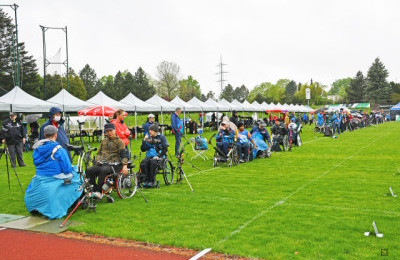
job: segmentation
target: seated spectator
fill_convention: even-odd
[[[255,150],[257,150],[257,146],[253,140],[252,140],[250,132],[247,131],[249,130],[244,129],[244,124],[240,121],[237,126],[238,127],[237,140],[236,144],[238,149],[239,158],[239,162],[243,162],[247,161],[249,151],[250,141],[253,145]]]
[[[35,143],[33,147],[33,162],[36,168],[36,174],[33,178],[28,187],[25,194],[25,206],[30,213],[39,213],[51,219],[62,218],[67,214],[67,211],[77,199],[81,196],[82,192],[79,188],[80,184],[80,178],[76,171],[72,166],[66,150],[56,141],[58,129],[52,125],[48,125],[42,130],[45,138]]]
[[[141,151],[146,152],[146,156],[140,164],[140,168],[145,178],[143,182],[143,187],[153,188],[158,186],[158,183],[156,183],[156,175],[160,165],[166,157],[166,153],[168,152],[168,147],[169,145],[165,137],[158,132],[158,127],[156,124],[152,124],[149,128],[149,134],[145,136],[143,140],[141,146]]]
[[[122,171],[123,175],[128,175],[128,170],[127,166],[128,160],[126,154],[125,146],[122,140],[116,135],[115,126],[111,123],[107,123],[104,128],[106,136],[101,143],[100,147],[97,154],[96,159],[93,166],[87,169],[86,174],[89,179],[89,183],[93,186],[94,196],[100,199],[103,197],[102,191],[102,187],[104,183],[106,177],[114,172],[118,172]],[[107,201],[112,204],[114,201],[111,196],[107,196]],[[110,163],[116,163],[116,165],[110,165]],[[97,185],[96,182],[97,177],[98,178]],[[115,170],[113,172],[112,166]]]
[[[228,150],[232,145],[234,142],[235,135],[235,131],[229,128],[229,122],[223,121],[220,126],[220,129],[216,137],[217,145],[218,150],[224,154],[220,154],[224,156],[228,155]]]

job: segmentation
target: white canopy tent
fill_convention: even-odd
[[[252,103],[250,104],[257,109],[257,111],[261,112],[264,111],[263,106],[259,103],[256,101],[255,101]]]
[[[217,117],[217,125],[219,125],[219,112],[227,111],[231,108],[223,106],[219,104],[219,103],[214,100],[210,98],[205,101],[205,104],[210,106],[214,108],[214,112],[216,109],[217,114],[216,119]],[[221,119],[222,121],[222,118]]]
[[[84,101],[74,96],[64,89],[63,88],[60,92],[51,98],[46,101],[54,103],[61,105],[62,107],[62,111],[65,112],[76,112],[87,107],[93,106],[94,104],[87,102]]]
[[[85,102],[93,103],[92,104],[104,106],[108,106],[112,108],[122,109],[128,111],[132,111],[132,107],[128,105],[117,101],[111,98],[106,95],[101,91],[100,90],[97,94]]]
[[[137,112],[144,112],[157,111],[157,107],[156,107],[141,100],[135,96],[131,93],[129,93],[126,97],[119,101],[122,103],[128,105],[133,108],[135,119],[135,140],[137,140]]]
[[[184,101],[177,96],[172,100],[169,102],[177,107],[180,107],[185,112],[196,112],[201,111],[201,107],[194,106]]]
[[[234,106],[229,102],[223,98],[218,102],[218,103],[223,106],[229,108],[229,111],[235,110],[235,106]]]
[[[49,112],[51,107],[57,107],[61,109],[63,107],[58,104],[53,103],[46,101],[40,99],[30,95],[21,89],[20,87],[16,86],[6,94],[0,97],[0,102],[5,104],[0,105],[1,111],[6,112],[6,111],[21,112]]]
[[[189,104],[193,106],[201,108],[200,111],[205,112],[209,111],[213,111],[214,110],[213,106],[210,106],[201,101],[195,97],[192,98],[192,99],[187,102]]]
[[[256,107],[251,104],[246,100],[241,104],[245,107],[246,111],[255,112],[255,111],[259,111],[258,107]]]
[[[161,124],[163,124],[163,112],[174,112],[177,107],[173,104],[163,99],[156,94],[152,97],[150,99],[146,100],[146,103],[148,103],[157,107],[157,111],[160,111],[161,113]]]
[[[239,111],[248,111],[238,100],[234,99],[231,103],[234,107],[235,105],[235,109]]]

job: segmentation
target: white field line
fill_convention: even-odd
[[[376,213],[382,215],[393,215],[400,216],[400,212],[383,210],[378,210],[359,208],[346,207],[342,207],[327,205],[314,204],[302,203],[294,203],[290,202],[286,204],[289,205],[306,208],[306,207],[321,208],[338,210],[345,211],[355,211],[358,213]]]
[[[188,260],[196,260],[203,256],[212,250],[210,249],[212,248],[209,248],[205,249],[200,252]]]
[[[188,177],[199,175],[205,172],[206,172],[217,169],[222,168],[220,167],[215,167],[201,171],[186,175]]]
[[[290,194],[277,202],[273,205],[268,208],[263,210],[257,214],[251,219],[247,221],[240,226],[235,230],[229,234],[224,238],[216,243],[216,245],[219,245],[223,243],[234,235],[238,233],[250,224],[252,223],[259,218],[276,207],[286,202],[286,200],[293,196],[311,184],[327,175],[329,173],[334,169],[338,167],[351,158],[362,151],[365,151],[365,149],[373,144],[388,134],[387,132],[386,134],[377,139],[376,139],[363,148],[358,150],[337,164],[335,165],[329,170],[305,184],[300,187],[295,191]],[[376,137],[372,138],[373,139]]]

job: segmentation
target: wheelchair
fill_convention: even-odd
[[[289,149],[289,138],[287,133],[283,134],[272,134],[271,138],[272,142],[272,151],[288,151]]]
[[[247,158],[244,158],[246,163],[247,162],[248,162],[253,160],[253,156],[254,146],[250,141],[249,143],[248,150],[248,154]],[[239,149],[238,151],[238,156],[240,159]]]
[[[289,149],[291,149],[292,144],[293,144],[299,147],[302,145],[302,141],[300,136],[302,125],[300,125],[295,129],[290,129],[289,132]]]
[[[228,167],[237,166],[239,163],[239,158],[237,146],[233,140],[229,140],[228,154],[225,155],[223,151],[222,151],[217,147],[215,145],[214,150],[215,148],[213,163],[213,167],[217,167],[219,165],[223,163],[227,163]]]
[[[128,162],[127,169],[128,167],[128,174],[124,175],[121,171],[117,172],[115,171],[115,167],[120,166],[120,163],[100,162],[100,164],[105,164],[110,166],[113,171],[111,174],[106,176],[102,188],[102,193],[108,197],[110,196],[111,192],[115,189],[118,195],[121,199],[125,199],[133,197],[137,190],[138,186],[137,179],[136,175],[133,170],[134,166],[132,162]]]
[[[174,168],[171,161],[166,157],[164,158],[159,158],[158,161],[159,159],[158,165],[156,171],[156,176],[158,175],[162,175],[163,177],[164,182],[166,186],[173,184],[174,180]],[[144,179],[145,181],[146,176],[143,174],[141,169],[139,169],[139,171],[137,175],[137,184],[139,187],[143,187]]]

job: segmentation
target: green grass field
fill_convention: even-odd
[[[400,207],[399,198],[389,197],[389,186],[400,195],[400,124],[388,123],[342,134],[337,140],[320,136],[315,137],[310,126],[303,128],[303,147],[284,153],[273,153],[270,159],[260,159],[231,168],[224,166],[212,169],[212,161],[203,162],[200,158],[192,161],[201,171],[196,170],[186,163],[184,168],[195,192],[191,191],[186,183],[165,186],[159,175],[160,189],[143,190],[150,204],[145,204],[139,193],[129,200],[121,200],[114,194],[115,204],[98,203],[96,214],[80,210],[72,216],[72,220],[86,223],[71,230],[76,231],[142,241],[152,243],[197,249],[211,248],[215,251],[239,256],[284,259],[298,257],[310,259],[321,258],[373,258],[381,255],[381,249],[387,249],[391,258],[400,258]],[[2,213],[27,214],[15,176],[11,172],[11,192],[8,188],[4,157],[0,162],[0,208]],[[35,172],[30,154],[25,153],[25,161],[29,166],[17,170],[25,189]],[[372,221],[376,222],[380,232],[384,234],[384,238],[364,237],[364,232],[372,229]],[[139,155],[139,141],[133,143],[134,153]],[[173,136],[168,136],[172,152],[174,145]],[[213,152],[211,148],[207,154],[212,159]],[[189,156],[194,155],[188,145]],[[212,134],[206,133],[205,138]]]

